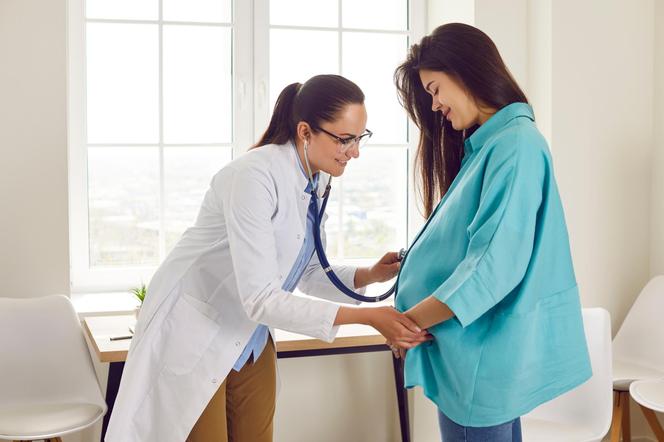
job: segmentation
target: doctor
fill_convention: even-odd
[[[274,327],[315,337],[330,342],[341,324],[358,323],[371,325],[392,342],[409,349],[430,338],[416,324],[391,307],[356,308],[295,296],[291,293],[296,287],[308,294],[339,302],[349,301],[327,279],[315,255],[312,237],[313,209],[306,171],[305,148],[316,185],[322,172],[335,177],[342,175],[350,159],[359,157],[359,148],[372,134],[366,130],[367,115],[362,91],[352,82],[337,75],[319,75],[302,84],[290,84],[280,94],[267,130],[255,147],[223,168],[213,178],[193,227],[188,229],[152,278],[138,321],[105,440],[113,442],[184,441],[271,441],[276,394],[276,357],[274,345]],[[370,268],[339,266],[333,269],[346,285],[360,289],[371,283],[389,280],[399,271],[398,254],[389,252]]]

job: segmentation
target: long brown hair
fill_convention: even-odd
[[[340,111],[348,104],[363,104],[365,97],[361,89],[353,82],[339,75],[318,75],[311,78],[303,84],[295,83],[286,86],[278,96],[269,125],[259,141],[252,148],[259,147],[268,144],[284,144],[296,138],[297,124],[301,121],[307,122],[313,132],[318,132],[322,122],[332,122],[336,120]]]
[[[456,131],[440,112],[433,112],[431,108],[431,98],[422,86],[419,71],[423,69],[445,73],[453,78],[478,102],[491,108],[498,109],[515,102],[528,102],[526,97],[508,70],[492,40],[484,33],[475,27],[458,23],[441,25],[417,44],[412,45],[406,60],[395,70],[394,79],[398,90],[400,102],[421,132],[415,166],[420,176],[418,192],[422,200],[425,217],[430,216],[436,203],[445,195],[459,171],[464,152],[464,139],[475,131],[476,126],[463,131]]]

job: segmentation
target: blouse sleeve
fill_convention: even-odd
[[[494,146],[486,163],[478,209],[467,230],[469,241],[465,256],[450,277],[435,290],[433,295],[451,309],[464,328],[470,324],[498,303],[516,288],[524,278],[531,259],[539,210],[542,202],[544,180],[546,169],[546,158],[541,150],[516,143]]]

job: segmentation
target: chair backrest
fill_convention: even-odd
[[[85,403],[97,405],[106,411],[106,405],[99,386],[80,322],[69,299],[62,295],[53,295],[44,297],[24,299],[0,298],[0,409],[39,404],[70,403]]]
[[[610,317],[608,312],[601,308],[583,308],[583,315],[584,327],[593,373],[591,379],[574,389],[538,407],[526,415],[526,417],[556,422],[562,424],[580,425],[586,427],[592,428],[592,433],[597,435],[599,439],[609,431],[612,414],[612,357]]]
[[[628,361],[632,364],[641,365],[660,370],[664,369],[664,274],[650,280],[648,284],[644,287],[629,311],[615,337],[613,343],[614,360]]]

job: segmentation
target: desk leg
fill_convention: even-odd
[[[410,442],[409,414],[408,407],[407,391],[404,387],[404,371],[403,360],[393,357],[393,364],[395,380],[396,393],[398,405],[400,425],[402,440],[402,442]]]
[[[113,362],[109,364],[109,370],[106,394],[106,402],[108,409],[106,414],[103,419],[101,437],[101,441],[104,441],[108,425],[119,388],[121,378],[125,363],[123,362]]]

